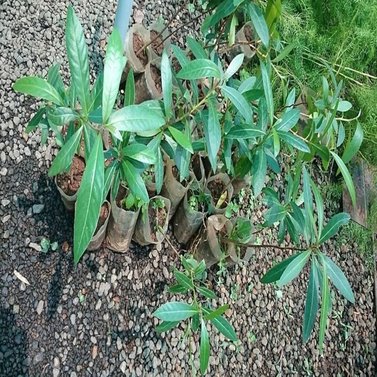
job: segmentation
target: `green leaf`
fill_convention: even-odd
[[[159,112],[142,105],[130,105],[114,112],[110,117],[108,123],[112,126],[119,131],[137,132],[141,132],[157,130],[165,124],[165,120],[164,119]]]
[[[102,202],[104,202],[105,201],[108,194],[112,185],[114,179],[115,173],[116,172],[118,168],[118,163],[116,162],[114,162],[105,168],[104,183],[104,194]]]
[[[324,218],[324,205],[323,201],[322,196],[318,188],[313,181],[312,179],[311,182],[311,187],[314,195],[318,219],[318,234],[322,233]]]
[[[149,196],[144,182],[139,171],[138,171],[130,161],[124,160],[122,163],[122,169],[128,185],[130,189],[134,196],[140,199],[143,203],[148,203],[149,199]]]
[[[286,58],[292,51],[292,50],[296,48],[296,43],[290,43],[280,52],[278,56],[277,56],[271,61],[274,63],[278,63]]]
[[[162,333],[170,330],[177,326],[179,323],[179,321],[167,322],[169,321],[163,321],[161,324],[156,327],[156,332],[158,333]]]
[[[221,89],[223,95],[231,101],[234,106],[240,113],[244,118],[247,124],[251,125],[254,122],[252,121],[253,113],[251,107],[249,104],[240,92],[233,88],[228,86],[222,86]]]
[[[169,292],[172,293],[187,293],[188,291],[188,289],[179,284],[176,284],[174,285],[169,288]]]
[[[193,306],[183,302],[170,302],[165,304],[164,304],[153,313],[154,316],[164,321],[172,322],[185,320],[185,319],[189,318],[198,313],[198,309]]]
[[[310,153],[310,149],[304,140],[300,137],[293,134],[289,132],[278,132],[279,135],[281,139],[282,139],[287,143],[298,150],[303,152],[306,153]]]
[[[165,111],[166,118],[169,119],[173,116],[173,110],[172,87],[172,73],[169,58],[165,50],[162,55],[161,66],[161,79],[162,85],[163,99]]]
[[[68,124],[68,123],[76,120],[79,118],[79,114],[75,111],[70,108],[64,107],[58,107],[54,108],[48,109],[47,116],[48,120],[54,124],[58,126]]]
[[[90,96],[89,73],[88,51],[82,26],[74,12],[73,7],[69,5],[67,14],[66,37],[66,46],[71,76],[71,80],[83,109],[84,114],[88,113],[90,106]]]
[[[319,308],[319,304],[318,299],[319,291],[318,274],[316,265],[313,258],[312,262],[307,292],[305,307],[304,315],[303,330],[303,341],[307,342],[314,327],[316,316]]]
[[[300,273],[306,264],[311,254],[310,250],[309,250],[300,254],[295,258],[290,263],[285,270],[277,283],[279,287],[281,287],[287,284],[297,277]]]
[[[286,217],[287,211],[285,207],[280,204],[275,204],[269,209],[265,215],[265,222],[266,226],[271,226],[275,223],[280,221]]]
[[[211,318],[211,323],[215,326],[217,330],[221,333],[228,339],[232,341],[238,341],[237,336],[233,327],[224,317],[220,316],[219,316],[212,319]],[[203,307],[203,311],[205,315],[210,315],[211,311]]]
[[[351,161],[358,152],[359,151],[364,138],[364,135],[362,126],[358,123],[357,124],[356,129],[354,134],[352,138],[347,144],[345,148],[341,159],[342,159],[345,164],[346,164]]]
[[[330,310],[331,302],[330,291],[328,281],[327,271],[325,266],[323,266],[322,279],[321,287],[322,299],[320,321],[319,342],[319,346],[320,352],[322,352],[327,325],[327,321]]]
[[[143,144],[134,142],[136,143],[134,143],[130,144],[124,148],[123,147],[123,152],[124,156],[126,156],[142,163],[149,164],[154,164],[156,160],[156,158],[155,151],[147,146]]]
[[[263,14],[261,10],[256,4],[252,3],[250,3],[248,8],[249,14],[255,30],[262,42],[265,47],[269,47],[269,30],[265,19]]]
[[[46,112],[46,108],[42,106],[32,118],[29,122],[26,128],[25,132],[28,133],[32,132],[32,131],[38,127],[44,116]]]
[[[220,71],[218,67],[215,63],[210,60],[206,59],[195,59],[197,60],[191,61],[182,68],[177,75],[177,78],[182,79],[189,80],[193,80],[207,78],[216,78],[220,79],[221,75]]]
[[[88,111],[89,113],[93,110],[96,110],[101,106],[102,102],[102,95],[103,89],[104,75],[102,71],[97,77],[97,78],[91,92],[91,104]],[[101,117],[101,123],[102,121],[102,115]]]
[[[331,259],[326,256],[322,254],[321,256],[323,262],[326,266],[326,270],[330,279],[335,286],[339,291],[346,299],[352,303],[355,303],[354,295],[350,284],[345,275],[342,271]]]
[[[315,226],[313,214],[313,200],[311,190],[311,180],[307,170],[305,166],[303,168],[303,192],[305,207],[305,213],[307,229],[307,233],[311,238],[314,230],[315,232]]]
[[[301,254],[301,253],[291,256],[273,267],[262,277],[261,282],[261,283],[266,284],[273,283],[279,280],[286,269],[291,262],[297,257]]]
[[[252,182],[254,194],[255,198],[256,197],[260,194],[265,184],[265,180],[267,172],[267,159],[266,154],[263,149],[264,148],[260,148],[256,153],[253,160],[253,167]]]
[[[224,75],[224,80],[226,81],[230,79],[234,74],[238,72],[238,71],[242,65],[244,60],[244,54],[239,54],[232,60],[227,69]]]
[[[104,163],[103,144],[101,135],[98,135],[94,146],[89,156],[78,193],[75,208],[74,235],[74,262],[77,264],[85,251],[96,229],[103,197],[104,181]]]
[[[132,105],[135,103],[135,81],[133,69],[131,68],[128,74],[126,82],[125,90],[124,107]]]
[[[298,109],[291,109],[284,113],[284,114],[280,121],[281,122],[277,122],[275,127],[277,131],[282,131],[286,132],[292,129],[297,123],[300,117],[300,110]]]
[[[164,173],[164,163],[161,150],[160,147],[157,151],[157,158],[155,168],[155,175],[156,191],[158,195],[161,191],[163,185]]]
[[[344,225],[348,223],[350,219],[350,215],[347,213],[338,213],[332,217],[324,228],[323,231],[320,236],[319,243],[323,243],[329,239],[337,233],[340,227],[340,226]]]
[[[330,151],[331,154],[334,158],[342,175],[349,193],[353,206],[356,206],[356,193],[352,178],[350,173],[348,169],[342,159],[334,152]]]
[[[204,320],[202,318],[201,322],[201,326],[200,347],[200,370],[203,375],[205,374],[208,367],[210,352],[210,345],[208,333]]]
[[[215,293],[211,290],[205,287],[198,287],[197,290],[200,294],[209,299],[215,299],[216,297]]]
[[[200,324],[200,318],[199,314],[196,314],[192,317],[191,322],[191,327],[193,332],[197,332],[199,328]]]
[[[207,54],[206,52],[200,43],[190,36],[189,35],[186,39],[186,43],[196,59],[205,59],[207,58]]]
[[[274,110],[274,104],[272,90],[270,78],[270,74],[269,73],[266,65],[261,61],[260,63],[263,85],[265,100],[266,98],[267,109],[269,116],[270,124],[273,124]]]
[[[50,177],[54,176],[68,169],[76,152],[81,138],[82,132],[82,127],[80,127],[75,133],[63,146],[53,161],[48,173]]]
[[[204,131],[208,155],[211,165],[213,171],[215,172],[217,169],[217,155],[221,145],[221,128],[218,116],[217,110],[213,101],[211,99],[208,103],[208,121],[204,123]]]
[[[337,111],[343,112],[347,112],[348,111],[352,108],[352,104],[348,101],[342,100],[340,100],[337,107]]]
[[[13,89],[18,92],[19,92],[49,101],[61,106],[64,106],[64,102],[63,100],[55,88],[45,80],[38,77],[31,76],[18,79],[13,86]]]
[[[215,310],[209,312],[209,314],[206,314],[204,318],[207,320],[212,320],[222,315],[229,309],[229,305],[227,304],[221,306]]]
[[[194,289],[194,286],[192,281],[188,276],[181,272],[177,270],[175,270],[174,273],[175,278],[176,278],[179,284],[188,289]]]
[[[57,63],[50,67],[48,71],[47,80],[57,91],[62,98],[65,99],[65,87],[60,74],[60,65],[61,64]]]
[[[176,142],[189,152],[193,154],[194,153],[193,150],[191,142],[187,136],[182,132],[175,128],[176,127],[169,126],[168,129]]]
[[[104,75],[102,99],[103,122],[106,124],[113,110],[119,91],[119,87],[123,71],[127,60],[124,54],[124,49],[120,33],[117,28],[114,28],[109,38],[106,53],[104,65]]]

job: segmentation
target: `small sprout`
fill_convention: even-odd
[[[283,295],[283,292],[280,290],[276,290],[275,292],[277,299],[282,299]]]
[[[86,299],[85,295],[81,293],[79,295],[79,299],[80,303],[84,303]]]
[[[47,253],[49,250],[51,245],[49,240],[46,238],[42,238],[41,243],[40,241],[41,250],[43,253]]]
[[[58,242],[53,242],[51,245],[51,249],[52,251],[56,251],[58,248]]]

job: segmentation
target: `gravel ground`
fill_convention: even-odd
[[[182,327],[166,335],[157,335],[154,330],[156,322],[150,314],[161,304],[174,298],[166,290],[172,278],[171,270],[178,265],[176,253],[165,243],[161,250],[133,246],[126,255],[118,255],[105,250],[85,255],[77,269],[72,265],[72,216],[66,213],[52,182],[47,177],[47,169],[55,153],[53,143],[39,147],[40,135],[27,137],[22,131],[36,106],[31,100],[13,92],[10,86],[19,76],[32,74],[46,75],[48,66],[58,60],[66,67],[63,34],[67,1],[50,2],[9,0],[0,2],[0,154],[0,236],[1,240],[0,267],[0,376],[187,376],[191,371]],[[210,279],[219,297],[219,303],[230,303],[232,310],[229,316],[242,342],[238,345],[229,344],[215,331],[211,337],[212,353],[209,376],[252,376],[310,375],[333,376],[375,376],[375,320],[373,308],[373,279],[357,252],[357,245],[350,242],[346,245],[329,244],[328,253],[339,262],[349,278],[356,294],[356,303],[353,307],[336,295],[324,356],[317,354],[315,337],[304,346],[301,341],[301,324],[304,302],[305,279],[301,279],[283,290],[282,295],[271,286],[262,286],[259,279],[275,260],[283,257],[280,251],[270,250],[257,252],[249,265],[233,267],[223,276],[210,275]],[[97,54],[98,45],[102,46],[112,24],[115,2],[85,1],[72,1],[86,29],[94,73],[101,65],[101,54]],[[134,15],[138,22],[150,23],[161,13],[172,14],[177,7],[177,1],[170,0],[167,6],[140,1],[135,3]],[[42,236],[60,245],[58,251],[43,255],[38,249]],[[262,210],[256,203],[252,211],[247,200],[243,206],[257,222]],[[15,270],[28,279],[30,285],[23,284],[14,274]],[[274,237],[266,232],[259,237],[270,242]],[[182,43],[187,30],[183,29],[177,39]]]

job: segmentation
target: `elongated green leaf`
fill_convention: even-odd
[[[352,138],[347,144],[344,150],[342,157],[343,162],[346,164],[352,160],[353,158],[358,152],[360,148],[364,138],[363,128],[362,127],[358,122],[356,128],[356,129],[354,134]]]
[[[240,113],[244,118],[247,124],[251,125],[253,123],[252,120],[253,113],[250,105],[249,104],[240,92],[233,88],[228,86],[222,86],[221,88],[222,94],[232,102],[235,107]]]
[[[321,193],[315,183],[311,179],[311,187],[314,195],[318,219],[318,232],[319,236],[322,232],[324,219],[324,205]]]
[[[64,106],[64,102],[63,100],[55,88],[45,80],[38,77],[31,76],[18,79],[13,86],[13,89],[18,92],[19,92],[49,101],[61,106]]]
[[[25,132],[28,133],[32,132],[32,131],[38,127],[44,116],[46,112],[46,108],[42,106],[32,118],[29,122],[26,128]]]
[[[270,74],[269,73],[266,65],[261,61],[260,66],[261,66],[261,70],[263,86],[265,99],[266,101],[267,109],[269,117],[270,124],[273,124],[274,110],[274,106],[272,90],[270,78]]]
[[[303,341],[306,342],[309,338],[312,331],[314,327],[316,317],[319,307],[318,297],[319,295],[319,289],[318,274],[316,265],[313,258],[312,262],[307,292],[305,307],[304,315],[303,328]]]
[[[204,320],[202,318],[201,322],[201,326],[200,347],[200,370],[203,375],[205,374],[208,367],[210,352],[210,345],[208,333]]]
[[[91,104],[88,111],[89,113],[94,110],[96,110],[101,106],[102,102],[103,85],[104,79],[104,75],[102,71],[97,77],[97,78],[91,92]],[[101,118],[101,123],[102,121],[102,116]]]
[[[188,289],[194,289],[194,286],[192,281],[188,276],[181,272],[177,270],[175,270],[174,273],[175,278],[176,278],[179,284]]]
[[[350,173],[348,169],[342,159],[334,152],[330,151],[331,154],[334,158],[342,175],[352,201],[353,206],[356,206],[356,193],[352,178]]]
[[[173,85],[172,84],[172,73],[169,58],[165,50],[162,55],[161,66],[161,77],[163,97],[165,112],[166,118],[169,119],[173,116],[173,108],[172,89]]]
[[[211,323],[215,326],[217,330],[221,333],[228,339],[232,341],[237,341],[237,336],[233,327],[225,318],[221,316],[218,316],[212,319],[211,318]],[[205,315],[210,315],[211,311],[203,307],[203,311]]]
[[[331,259],[324,255],[322,255],[322,260],[326,266],[326,270],[330,279],[335,286],[339,291],[346,299],[352,303],[356,302],[355,301],[354,295],[351,287],[349,282],[343,272]]]
[[[104,186],[104,163],[103,144],[101,135],[98,135],[94,146],[89,156],[78,193],[77,200],[75,207],[74,234],[74,261],[76,265],[84,253],[96,229],[102,203]]]
[[[182,132],[174,127],[170,126],[169,125],[168,129],[173,137],[174,140],[185,149],[191,153],[194,153],[193,150],[191,142],[187,136]]]
[[[331,303],[331,299],[327,273],[325,265],[323,266],[322,277],[321,289],[322,299],[321,310],[320,321],[319,342],[319,346],[320,352],[322,352],[327,325],[327,320],[329,315]]]
[[[85,154],[85,158],[87,159],[91,152],[94,145],[96,141],[97,133],[90,125],[86,124],[84,126],[84,134]]]
[[[189,35],[186,39],[186,43],[196,59],[205,59],[208,57],[206,52],[200,43],[190,36]]]
[[[61,64],[57,63],[53,65],[52,65],[48,71],[47,80],[57,91],[63,100],[65,99],[65,87],[62,78],[60,74],[60,65]]]
[[[139,143],[132,143],[125,147],[123,150],[124,155],[137,161],[147,164],[154,164],[156,160],[156,158],[155,151],[147,146],[143,144]]]
[[[171,302],[164,304],[153,313],[154,316],[164,321],[172,322],[184,320],[193,316],[198,313],[198,309],[193,306],[183,302]]]
[[[239,54],[232,60],[227,69],[224,75],[224,78],[225,80],[229,80],[234,74],[238,72],[238,71],[242,65],[244,60],[244,54]],[[241,89],[240,92],[242,93]]]
[[[263,149],[264,148],[260,148],[256,153],[253,160],[253,164],[252,169],[253,169],[252,180],[253,189],[255,197],[257,197],[261,192],[265,184],[265,182],[267,171],[267,159],[266,154]]]
[[[226,138],[233,139],[250,139],[260,137],[265,135],[265,132],[256,127],[255,127],[248,125],[238,125],[240,126],[235,126],[231,128],[229,132],[226,134]]]
[[[164,162],[162,157],[162,153],[160,148],[158,148],[157,153],[157,158],[155,168],[155,175],[156,191],[158,195],[161,191],[163,185],[164,171]]]
[[[283,206],[280,204],[274,204],[267,212],[265,216],[265,225],[267,226],[271,226],[275,223],[281,221],[285,217],[287,213],[287,209]]]
[[[90,96],[89,73],[88,51],[83,30],[79,20],[75,14],[72,6],[69,6],[67,14],[66,37],[66,45],[68,58],[70,69],[72,86],[73,84],[83,110],[84,114],[88,113],[90,106]]]
[[[122,169],[128,185],[133,195],[141,200],[145,203],[148,203],[149,199],[148,193],[144,182],[139,172],[133,165],[130,161],[124,160],[122,163]]]
[[[176,321],[170,322],[165,321],[156,327],[156,332],[158,333],[162,333],[170,330],[177,326],[179,323],[179,321]]]
[[[76,120],[79,118],[79,114],[75,111],[70,108],[62,107],[58,107],[54,108],[48,109],[47,114],[48,120],[58,126],[68,124],[68,123]]]
[[[105,168],[104,183],[104,191],[103,198],[102,202],[104,202],[109,192],[113,182],[116,171],[117,173],[118,167],[118,162],[112,162],[110,165]]]
[[[131,68],[129,72],[127,77],[125,90],[124,107],[129,106],[134,104],[135,102],[135,81],[133,69]]]
[[[293,259],[289,265],[288,265],[277,283],[279,287],[281,287],[287,284],[297,277],[300,273],[306,264],[311,254],[312,253],[308,250],[300,254],[295,258]]]
[[[103,122],[106,124],[113,110],[115,102],[119,92],[119,87],[123,71],[127,60],[124,55],[124,49],[120,33],[115,27],[109,38],[106,53],[104,65],[104,76],[103,87],[102,102]]]
[[[311,191],[311,183],[310,185],[311,180],[307,170],[305,166],[303,168],[303,193],[304,197],[305,209],[306,220],[307,230],[310,236],[311,236],[313,231],[315,228],[315,226],[313,214],[313,199]]]
[[[164,119],[159,112],[142,105],[131,105],[124,108],[114,112],[110,117],[108,124],[114,127],[117,131],[141,132],[157,130],[166,123]]]
[[[206,145],[209,159],[211,164],[212,170],[215,172],[217,168],[217,155],[220,148],[221,142],[221,128],[219,120],[217,111],[215,105],[211,99],[208,103],[208,122],[204,122],[204,132],[206,141]]]
[[[292,51],[292,50],[296,48],[296,43],[292,43],[288,45],[278,54],[278,56],[271,61],[274,63],[278,63],[286,58]]]
[[[216,297],[215,293],[211,290],[205,287],[198,287],[197,290],[200,294],[209,299],[215,299]]]
[[[297,123],[300,117],[300,110],[298,109],[291,109],[284,113],[284,114],[280,121],[281,122],[276,123],[276,130],[279,131],[284,131],[286,132],[292,129]]]
[[[282,139],[287,143],[298,150],[306,153],[310,153],[310,149],[304,140],[300,137],[295,135],[290,132],[278,132],[279,135],[281,139]]]
[[[209,312],[211,313],[207,314],[206,314],[204,318],[207,320],[213,320],[213,319],[222,315],[229,309],[229,305],[227,304],[225,305],[223,305],[215,310]]]
[[[188,291],[188,289],[179,284],[176,284],[174,285],[169,288],[169,292],[174,293],[187,293]]]
[[[297,257],[301,254],[300,253],[292,256],[279,263],[273,267],[262,277],[261,281],[263,284],[267,284],[275,282],[279,280],[289,264]]]
[[[252,3],[250,3],[248,8],[249,14],[255,30],[262,42],[265,47],[269,47],[269,32],[267,24],[263,14],[261,10],[256,4]]]
[[[341,226],[346,224],[348,223],[350,219],[350,215],[346,213],[338,213],[332,217],[324,228],[323,231],[320,236],[319,242],[322,243],[326,241],[336,234]]]
[[[80,127],[61,149],[58,154],[53,161],[48,173],[50,177],[57,175],[65,170],[69,167],[76,152],[81,138],[82,132],[82,127]]]
[[[178,79],[193,80],[205,78],[216,78],[220,79],[221,75],[220,71],[218,67],[215,63],[210,60],[206,59],[198,59],[191,61],[182,68],[177,75]]]

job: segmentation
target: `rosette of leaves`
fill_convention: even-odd
[[[206,373],[208,366],[210,354],[210,338],[207,327],[208,322],[229,340],[235,342],[238,340],[234,328],[223,315],[229,309],[229,305],[225,305],[215,308],[212,307],[211,302],[217,298],[215,293],[203,283],[207,275],[205,261],[197,262],[194,258],[180,258],[184,269],[183,271],[174,270],[174,275],[177,283],[169,288],[170,293],[186,295],[188,297],[187,301],[176,301],[165,303],[152,314],[163,322],[157,326],[156,331],[160,333],[168,331],[176,327],[181,323],[186,323],[186,332],[188,339],[188,343],[198,332],[200,337],[200,370],[202,374]]]

